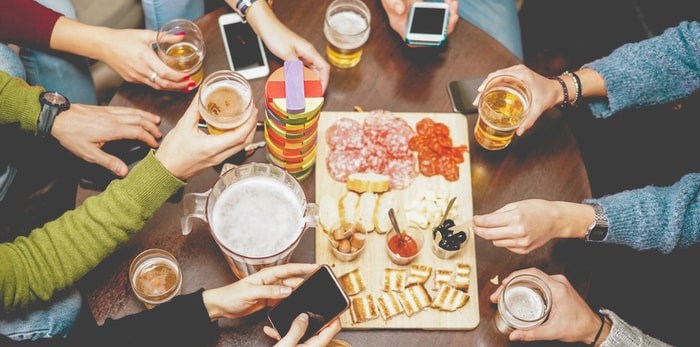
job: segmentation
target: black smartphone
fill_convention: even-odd
[[[268,312],[268,320],[283,338],[288,333],[294,319],[303,312],[309,316],[308,328],[299,343],[302,343],[317,333],[325,327],[333,320],[349,308],[350,303],[349,299],[329,266],[324,264],[319,267],[314,273],[310,275],[286,298],[280,302]]]
[[[475,78],[471,78],[452,81],[448,83],[448,91],[453,107],[453,111],[465,114],[477,113],[477,107],[472,104],[478,93],[477,89],[486,77],[477,77]]]
[[[253,30],[251,26],[243,21],[243,20],[237,13],[229,13],[219,16],[219,24],[229,65],[232,70],[239,73],[249,80],[266,76],[269,74],[269,68],[263,44],[261,40]]]
[[[134,165],[146,156],[150,150],[149,145],[137,140],[116,140],[105,143],[102,148],[103,151],[119,158],[131,169]],[[84,188],[94,190],[104,190],[111,181],[120,177],[114,174],[109,170],[97,164],[84,162],[81,170],[79,184]]]

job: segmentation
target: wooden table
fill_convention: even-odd
[[[519,62],[508,50],[482,31],[461,19],[444,50],[409,49],[391,29],[379,1],[366,1],[372,13],[371,34],[360,65],[348,70],[332,70],[323,111],[351,111],[355,104],[367,110],[384,109],[399,112],[452,112],[447,90],[448,82],[455,79],[484,76],[490,72]],[[590,196],[590,187],[576,141],[558,111],[553,111],[543,116],[526,136],[514,140],[510,147],[500,152],[484,151],[470,138],[474,214],[491,212],[509,202],[530,198],[577,201]],[[188,293],[202,287],[209,288],[231,283],[235,279],[204,223],[198,224],[188,237],[180,233],[181,201],[165,204],[136,236],[107,259],[81,282],[94,315],[101,324],[107,317],[116,318],[146,309],[132,293],[127,277],[130,260],[144,249],[155,247],[166,249],[176,256],[184,270],[183,293]],[[511,344],[491,324],[496,307],[487,299],[496,287],[488,281],[497,274],[501,279],[514,270],[534,266],[550,273],[561,273],[571,266],[572,258],[557,252],[569,242],[555,242],[527,256],[516,255],[477,238],[476,243],[480,316],[481,324],[473,331],[375,330],[367,331],[343,331],[337,336],[356,346],[420,345],[443,346],[498,346]],[[111,105],[130,106],[150,111],[162,117],[161,129],[164,133],[171,129],[192,99],[192,94],[158,92],[141,85],[124,84],[112,101]],[[325,51],[325,42],[322,31],[323,14],[328,1],[309,0],[275,1],[274,9],[282,21],[313,44],[320,53]],[[220,322],[221,333],[217,346],[268,346],[273,343],[261,332],[266,316],[259,314],[240,321]],[[228,68],[216,17],[230,10],[221,8],[197,20],[207,41],[205,74]],[[212,168],[191,179],[184,193],[206,191],[217,179],[218,172]],[[314,229],[305,234],[292,260],[311,263],[314,259]],[[251,81],[258,110],[264,110],[263,90],[265,78]],[[588,273],[567,272],[579,290],[586,292]],[[302,183],[309,200],[315,200],[313,175]],[[247,160],[264,162],[264,149]],[[272,71],[281,66],[281,61],[269,55]],[[467,115],[471,134],[476,120],[476,114]],[[95,192],[80,189],[78,202]],[[263,139],[259,130],[256,141]]]

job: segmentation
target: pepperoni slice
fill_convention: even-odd
[[[431,130],[435,123],[434,123],[432,119],[428,118],[422,118],[416,125],[416,130],[419,135],[429,135],[431,132]]]

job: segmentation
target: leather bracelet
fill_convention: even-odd
[[[597,312],[598,315],[601,320],[601,324],[598,330],[592,343],[587,346],[589,346],[594,347],[596,343],[600,337],[605,324],[605,316],[603,313]]]
[[[548,77],[551,79],[557,80],[561,86],[563,90],[563,96],[564,94],[563,102],[560,106],[560,107],[565,108],[571,105],[569,101],[568,100],[569,96],[568,89],[565,83],[561,77],[557,76]]]
[[[582,87],[580,79],[576,73],[574,72],[572,72],[566,71],[562,74],[568,76],[573,80],[575,88],[575,95],[574,99],[571,103],[570,102],[571,106],[575,107],[579,104],[578,103],[582,96]]]

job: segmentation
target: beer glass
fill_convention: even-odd
[[[136,295],[149,309],[157,305],[168,301],[180,293],[182,281],[182,273],[178,263],[174,256],[170,253],[161,249],[149,249],[141,253],[135,257],[130,266],[129,275],[131,285],[133,290]]]
[[[203,62],[205,54],[205,45],[203,35],[199,27],[193,22],[183,19],[174,19],[167,22],[161,26],[157,34],[156,43],[157,54],[164,63],[175,70],[188,74],[197,87],[202,82],[204,73],[203,68]]]
[[[193,219],[200,219],[207,222],[212,236],[220,248],[233,272],[239,279],[267,267],[284,264],[289,261],[303,234],[308,227],[315,227],[318,214],[318,205],[307,202],[303,189],[296,179],[283,169],[270,164],[260,163],[250,163],[235,167],[223,173],[211,189],[204,193],[190,193],[183,196],[185,213],[181,220],[181,227],[184,235],[190,234]]]
[[[495,324],[498,330],[505,335],[509,335],[513,330],[518,329],[525,330],[534,328],[542,324],[547,318],[551,310],[552,300],[552,295],[549,287],[543,280],[536,276],[529,274],[522,274],[514,277],[509,281],[505,285],[499,296],[498,305],[498,309],[495,316]]]
[[[500,150],[509,145],[516,130],[525,119],[525,115],[531,103],[531,95],[529,90],[522,81],[512,75],[499,75],[493,77],[486,82],[478,106],[478,119],[474,134],[477,142],[484,148],[488,150]]]
[[[229,70],[221,70],[213,73],[205,79],[200,89],[198,97],[198,105],[200,114],[206,122],[210,134],[219,134],[234,129],[246,121],[252,115],[253,103],[251,86],[243,76],[236,72]]]
[[[360,62],[363,51],[363,46],[368,39],[370,31],[370,13],[368,8],[361,0],[335,0],[327,8],[324,24],[324,34],[327,40],[326,51],[327,57],[331,65],[341,68],[350,68],[355,66]]]

